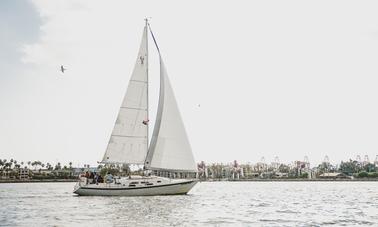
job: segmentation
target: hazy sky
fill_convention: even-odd
[[[284,162],[303,159],[306,154],[312,163],[319,163],[327,154],[333,163],[368,154],[372,161],[378,152],[378,1],[199,1],[121,1],[65,0],[50,1],[2,0],[0,4],[0,158],[15,158],[19,160],[38,160],[54,162],[95,163],[102,158],[137,55],[145,17],[152,17],[151,24],[161,49],[196,159],[211,162],[228,162],[236,159],[242,162],[258,162],[263,155],[269,163],[276,155]],[[150,39],[151,83],[151,115],[155,116],[158,88],[158,58]],[[63,76],[58,70],[62,63],[69,69]]]

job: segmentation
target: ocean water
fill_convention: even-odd
[[[34,183],[0,184],[0,226],[378,226],[378,182],[203,182],[197,184],[188,195],[172,196],[132,197],[82,197],[71,194],[75,183]]]

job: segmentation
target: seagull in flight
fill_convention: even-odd
[[[67,69],[63,67],[65,66],[61,65],[60,69],[63,74]]]

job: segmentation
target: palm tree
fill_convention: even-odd
[[[42,167],[42,162],[40,161],[36,161],[38,167],[39,166],[41,167],[39,169],[43,168]]]
[[[10,163],[9,168],[11,168],[14,161],[13,158],[9,160],[11,161],[8,163]]]
[[[69,162],[69,168],[72,169],[72,162]]]
[[[55,167],[55,170],[60,170],[61,168],[61,163],[59,161]]]
[[[11,169],[12,163],[13,162],[6,162],[4,166],[5,172],[5,177],[8,178],[10,169]]]
[[[36,170],[36,161],[34,161],[30,164],[34,167],[34,170]]]
[[[3,166],[4,164],[2,159],[0,159],[0,177],[2,174],[3,170]]]
[[[5,159],[4,158],[2,162],[3,168],[4,170],[5,168],[5,167],[7,160]]]

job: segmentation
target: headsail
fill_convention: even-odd
[[[128,85],[127,91],[120,108],[116,122],[114,127],[104,156],[102,162],[105,163],[116,163],[139,164],[144,164],[148,148],[148,67],[148,51],[147,26],[145,26],[141,43],[138,55],[134,69]]]
[[[160,55],[160,91],[157,116],[149,150],[146,160],[145,165],[147,169],[156,170],[167,170],[191,172],[197,172],[197,168],[194,159],[191,148],[179,110],[164,64]],[[154,39],[156,45],[155,37]]]

